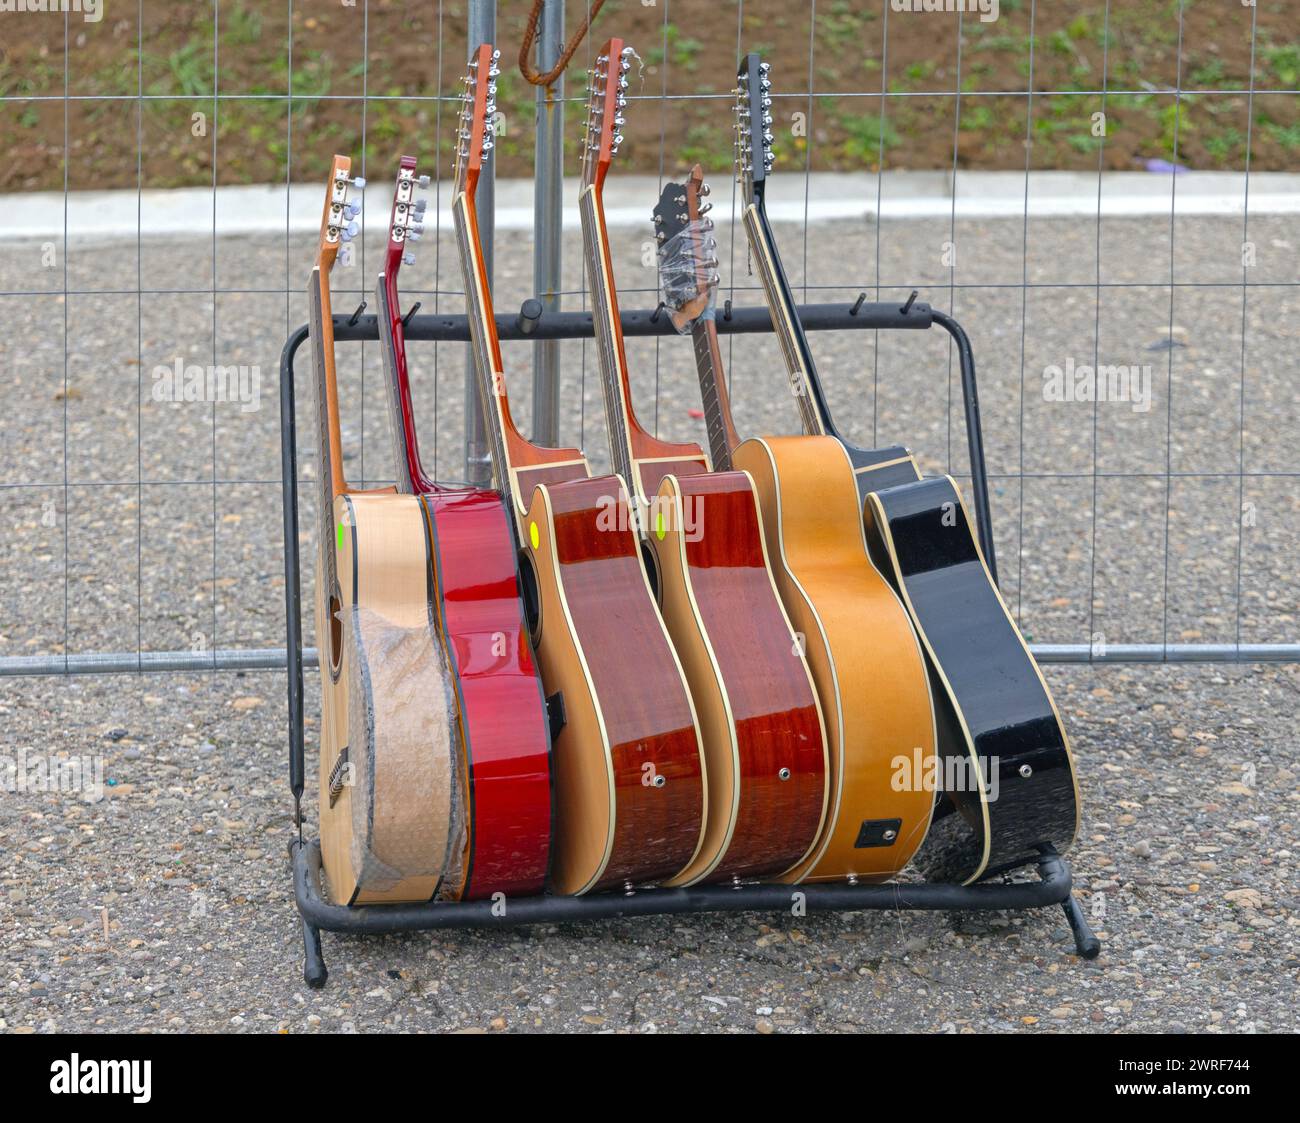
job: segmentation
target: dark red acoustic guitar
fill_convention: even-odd
[[[498,53],[486,43],[472,53],[458,135],[453,209],[480,393],[496,477],[511,509],[526,564],[537,590],[534,641],[548,694],[562,698],[565,721],[554,742],[556,825],[551,887],[564,895],[664,881],[684,870],[700,851],[704,836],[707,790],[696,717],[683,672],[650,589],[626,489],[617,475],[592,477],[579,449],[542,447],[523,438],[513,421],[479,234],[475,198],[483,163],[494,146],[489,125],[495,88],[491,76]]]
[[[415,159],[403,155],[397,177],[384,267],[377,284],[378,315],[386,371],[398,491],[422,497],[432,561],[430,579],[438,619],[434,621],[452,674],[464,743],[462,786],[468,818],[462,899],[540,893],[547,875],[551,839],[550,738],[547,710],[525,623],[513,534],[500,493],[486,489],[438,486],[422,468],[409,384],[408,361],[397,281],[401,265],[412,260],[407,245],[421,235],[424,204],[413,196],[429,179],[417,175]]]

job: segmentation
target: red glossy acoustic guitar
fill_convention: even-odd
[[[454,215],[476,366],[495,473],[515,521],[526,562],[524,572],[536,581],[538,613],[534,626],[535,646],[548,696],[561,698],[565,723],[554,744],[556,822],[551,882],[556,891],[570,894],[663,881],[685,869],[699,853],[704,835],[706,788],[697,720],[681,667],[652,594],[636,536],[626,488],[617,476],[592,477],[580,450],[537,446],[522,436],[513,422],[478,229],[475,195],[484,160],[493,146],[488,126],[496,53],[486,43],[473,51],[464,111],[459,122]]]
[[[415,159],[403,155],[397,175],[388,242],[376,292],[387,383],[398,492],[420,495],[428,529],[435,624],[451,675],[463,738],[464,766],[461,770],[468,821],[465,880],[459,895],[466,899],[540,893],[546,878],[551,838],[550,739],[546,706],[528,638],[518,578],[516,545],[500,493],[486,489],[441,487],[422,468],[409,383],[407,350],[397,282],[401,264],[412,259],[407,245],[421,234],[424,203],[414,195],[429,179],[417,175]]]
[[[633,487],[644,540],[656,565],[661,610],[685,670],[699,717],[709,782],[707,836],[696,861],[669,884],[781,876],[801,864],[816,844],[826,816],[828,756],[822,717],[809,669],[774,585],[752,478],[744,471],[711,471],[704,451],[697,444],[670,444],[645,431],[636,416],[615,287],[603,202],[604,183],[625,122],[617,104],[621,82],[631,63],[621,40],[610,40],[593,75],[579,200],[612,460]]]

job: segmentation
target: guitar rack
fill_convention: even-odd
[[[303,705],[304,652],[301,631],[294,358],[309,333],[305,324],[288,337],[280,361],[280,388],[289,725],[289,772],[296,832],[288,847],[304,944],[304,979],[311,988],[324,987],[328,975],[321,949],[321,931],[371,933],[567,922],[664,914],[784,910],[792,908],[850,911],[875,909],[976,911],[1029,909],[1060,905],[1072,931],[1078,956],[1095,959],[1101,947],[1071,891],[1072,875],[1066,860],[1049,846],[1040,848],[1036,881],[1001,881],[964,886],[944,883],[828,884],[753,884],[641,889],[573,897],[548,895],[527,898],[354,907],[330,904],[322,895],[320,841],[303,839],[301,807],[305,775]],[[968,336],[956,320],[916,299],[915,291],[904,304],[868,302],[862,293],[854,303],[801,305],[797,312],[805,330],[926,330],[937,324],[951,335],[959,360],[978,538],[993,579],[997,578],[974,360]],[[593,316],[587,312],[544,313],[540,301],[526,300],[517,314],[496,316],[502,340],[594,338]],[[406,340],[469,342],[469,323],[464,315],[407,315]],[[767,308],[734,308],[728,300],[716,311],[719,334],[772,332]],[[625,336],[677,335],[662,304],[654,310],[620,313]],[[334,315],[335,341],[379,341],[377,317],[363,314],[364,303],[354,313]]]

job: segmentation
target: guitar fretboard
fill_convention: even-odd
[[[318,459],[318,535],[325,566],[324,580],[326,598],[336,595],[338,587],[333,502],[334,497],[329,404],[331,374],[326,356],[333,340],[332,325],[326,338],[326,319],[331,315],[328,291],[328,274],[318,267],[313,270],[308,286],[309,324],[317,415]]]
[[[817,401],[819,389],[801,329],[798,324],[791,295],[760,209],[752,203],[745,211],[745,224],[753,256],[786,365],[792,392],[796,400],[805,432],[814,435],[825,435],[830,430]]]
[[[622,368],[621,330],[618,321],[617,303],[605,256],[605,226],[596,187],[588,187],[583,192],[580,202],[584,250],[590,283],[596,344],[612,463],[632,491],[636,490],[628,420],[631,405],[625,399],[626,376]]]
[[[731,453],[734,446],[739,443],[730,414],[730,405],[724,400],[727,396],[716,327],[712,320],[700,318],[696,321],[692,330],[696,365],[710,451],[715,471],[728,471],[732,469]]]

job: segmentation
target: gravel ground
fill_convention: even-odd
[[[0,754],[62,752],[103,758],[105,798],[29,793],[0,797],[4,1028],[17,1029],[661,1028],[1294,1030],[1295,932],[1295,668],[1048,667],[1079,756],[1086,825],[1074,858],[1077,888],[1107,942],[1102,960],[1079,963],[1060,914],[667,918],[515,932],[324,940],[333,978],[322,994],[304,988],[287,869],[282,675],[4,681]],[[813,225],[778,230],[792,272],[816,300],[851,300],[860,289],[901,297],[911,285],[969,325],[978,358],[1003,588],[1037,642],[1294,641],[1300,508],[1292,483],[1300,422],[1292,359],[1298,308],[1295,218],[1254,217],[1248,227],[1259,259],[1242,294],[1240,221],[1199,219],[1175,225],[1172,294],[1169,220],[959,222]],[[42,268],[40,245],[7,245],[0,272],[0,384],[7,394],[0,443],[0,655],[281,645],[283,634],[275,367],[287,324],[301,323],[308,244],[222,238],[71,249],[66,303],[62,267]],[[906,440],[930,471],[964,470],[960,402],[945,340],[938,332],[892,336],[846,333],[814,339],[840,417],[859,440]],[[669,340],[629,344],[641,413],[669,438],[702,438],[688,345]],[[350,346],[341,358],[349,475],[375,483],[390,470],[377,349]],[[414,369],[426,456],[445,476],[459,474],[463,350],[425,345]],[[771,340],[737,337],[730,362],[741,431],[791,431],[795,422]],[[1094,361],[1152,366],[1151,409],[1043,400],[1043,367]],[[211,361],[260,366],[260,408],[151,400],[154,366]],[[566,346],[563,434],[606,463],[591,347]],[[499,304],[512,308],[530,287],[529,241],[513,236],[497,248]],[[425,240],[409,290],[460,289],[446,234]],[[649,288],[639,229],[612,232],[622,289]],[[722,240],[723,278],[747,287],[744,249]],[[365,270],[339,274],[338,290],[360,286],[379,250],[371,240]],[[527,386],[528,350],[511,344],[506,363]],[[939,258],[951,236],[958,260],[955,289]],[[305,558],[314,519],[309,488],[301,508]],[[568,288],[579,288],[577,243],[568,241]],[[135,288],[199,290],[136,299]],[[1094,292],[1099,244],[1106,290]]]
[[[9,856],[0,875],[0,930],[4,949],[0,1025],[11,1030],[275,1030],[459,1029],[632,1030],[1206,1031],[1295,1030],[1299,955],[1294,851],[1300,831],[1293,725],[1300,683],[1296,669],[1053,667],[1047,673],[1073,735],[1085,804],[1085,828],[1073,856],[1077,891],[1105,945],[1100,959],[1080,961],[1059,909],[1017,914],[721,915],[379,938],[323,937],[331,981],[317,993],[301,981],[301,946],[285,856],[289,803],[284,777],[283,676],[270,672],[239,677],[167,676],[70,681],[26,680],[6,687],[0,707],[7,743],[44,751],[54,729],[69,754],[103,755],[107,797],[91,804],[75,794],[0,798],[0,842]]]

